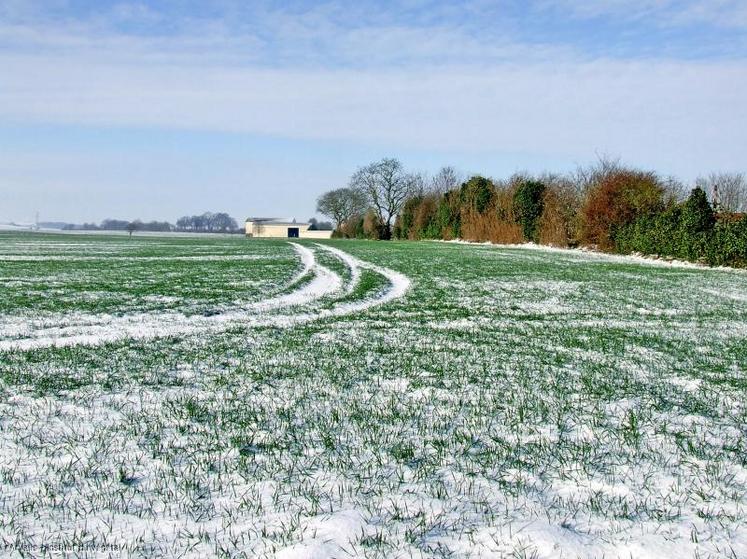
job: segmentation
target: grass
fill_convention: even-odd
[[[747,552],[747,277],[741,272],[660,265],[575,252],[433,243],[324,242],[370,264],[404,273],[413,283],[404,297],[374,305],[391,283],[380,269],[362,268],[355,285],[349,264],[311,242],[301,243],[342,280],[341,290],[292,308],[267,313],[311,314],[358,302],[373,302],[363,310],[295,323],[249,324],[230,322],[219,328],[190,327],[71,346],[0,350],[0,542],[26,545],[118,542],[139,555],[191,556],[224,555],[248,557],[282,555],[577,557],[658,556],[740,557]],[[110,316],[217,316],[312,283],[308,278],[285,288],[301,267],[288,242],[233,239],[4,234],[0,235],[0,342],[27,338],[40,323],[84,330],[88,321]]]

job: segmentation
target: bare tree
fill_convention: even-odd
[[[743,173],[723,173],[712,173],[707,177],[697,179],[696,184],[711,196],[711,200],[717,210],[731,212],[747,212],[747,181]]]
[[[366,197],[363,192],[352,188],[340,188],[323,193],[317,200],[317,212],[333,219],[337,228],[354,216],[363,214],[367,208],[367,202]]]
[[[619,158],[614,158],[606,154],[598,155],[597,162],[588,166],[579,166],[569,176],[579,197],[583,198],[592,187],[600,182],[606,177],[624,168]]]
[[[434,193],[440,195],[452,190],[458,188],[463,181],[463,176],[462,178],[452,166],[446,166],[441,168],[437,174],[430,179],[430,190]]]
[[[422,176],[406,173],[398,159],[386,158],[380,161],[361,168],[351,177],[350,187],[364,193],[372,206],[381,224],[382,230],[381,238],[390,238],[392,223],[406,199],[423,186]]]
[[[689,191],[683,182],[672,176],[668,176],[661,179],[661,184],[664,189],[665,196],[665,200],[668,204],[670,202],[677,203],[682,202],[688,198]]]

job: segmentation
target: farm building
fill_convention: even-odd
[[[311,223],[298,223],[294,221],[285,221],[273,219],[255,218],[248,218],[245,223],[245,232],[247,237],[268,238],[302,238],[325,239],[331,238],[332,230],[309,230]]]

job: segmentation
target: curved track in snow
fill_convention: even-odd
[[[298,243],[291,243],[298,254],[302,264],[301,270],[280,288],[281,293],[236,309],[211,316],[188,316],[178,312],[136,313],[120,316],[75,313],[37,320],[26,321],[21,327],[17,322],[0,323],[0,351],[83,345],[92,346],[128,339],[149,339],[180,335],[215,333],[237,327],[289,327],[321,319],[356,314],[402,297],[410,287],[410,280],[401,273],[363,261],[335,247],[318,244],[313,249],[325,251],[346,265],[350,273],[350,281],[344,282],[340,275],[317,261],[314,251]],[[371,270],[385,277],[389,285],[374,296],[351,301],[338,299],[350,296],[358,286],[363,268]],[[285,291],[299,285],[295,290]]]

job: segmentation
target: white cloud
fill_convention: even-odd
[[[597,151],[618,155],[631,162],[692,176],[706,168],[735,168],[742,164],[743,146],[747,145],[747,107],[742,98],[747,85],[747,66],[743,60],[719,61],[592,59],[569,48],[492,39],[473,34],[458,25],[423,28],[383,21],[379,25],[343,26],[321,8],[304,19],[271,13],[262,20],[275,36],[270,39],[257,31],[229,29],[218,20],[182,22],[176,35],[148,34],[139,36],[113,32],[105,22],[21,23],[0,25],[0,76],[0,123],[46,123],[135,128],[140,127],[246,133],[292,139],[340,141],[348,145],[379,146],[389,153],[410,150],[479,154],[520,153],[555,159],[586,161]],[[633,0],[640,10],[667,9],[668,0]],[[136,7],[120,8],[117,18],[157,17]],[[607,0],[595,8],[622,11],[627,2]],[[556,5],[581,6],[569,0],[546,0]]]
[[[585,0],[540,0],[535,6],[541,9],[550,9],[579,18],[613,17],[631,21],[644,21],[663,27],[704,24],[743,29],[747,28],[747,3],[743,0],[597,0],[592,2]]]
[[[739,62],[625,61],[614,60],[580,61],[567,58],[550,61],[501,62],[476,66],[427,66],[384,69],[263,68],[251,65],[206,65],[182,56],[173,61],[130,54],[139,50],[128,47],[129,53],[100,55],[81,51],[74,56],[2,54],[0,60],[4,80],[0,93],[0,121],[182,129],[239,132],[299,139],[335,140],[390,146],[392,150],[403,149],[531,152],[576,157],[599,150],[620,154],[634,161],[651,160],[654,155],[686,164],[696,153],[725,164],[740,157],[747,142],[747,107],[742,98],[747,85],[745,65]]]

